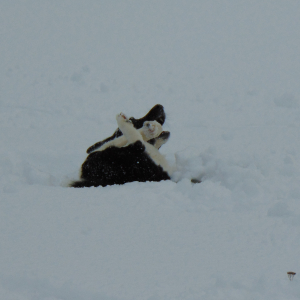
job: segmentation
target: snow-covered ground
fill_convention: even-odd
[[[0,2],[0,206],[0,300],[80,300],[239,299],[300,299],[300,166],[300,4],[298,0],[212,1],[208,0],[98,1],[63,0],[59,1],[16,0]],[[88,147],[112,134],[116,128],[115,115],[121,111],[130,116],[141,117],[156,103],[164,105],[168,117],[163,129],[171,131],[171,139],[159,150],[178,168],[173,181],[140,183],[136,182],[118,186],[78,189],[62,187],[68,179],[76,177]],[[201,184],[191,184],[190,179],[196,177],[203,179]],[[287,271],[299,273],[289,282]]]

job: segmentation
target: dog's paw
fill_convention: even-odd
[[[121,112],[120,114],[116,115],[116,118],[117,122],[125,122],[129,119],[126,117],[126,115]]]
[[[122,112],[119,114],[120,116],[121,117],[125,120],[128,120],[127,116],[123,113]]]
[[[116,117],[117,121],[119,119],[121,119],[127,120],[128,119],[125,114],[121,112],[122,113],[117,114]]]
[[[130,123],[128,124],[133,125],[131,120],[127,118],[127,116],[125,114],[121,113],[117,115],[116,118],[118,124]]]

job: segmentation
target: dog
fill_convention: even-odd
[[[77,188],[96,186],[104,186],[118,184],[123,184],[127,182],[140,181],[140,182],[170,180],[172,171],[165,158],[158,150],[170,138],[170,132],[163,131],[161,126],[165,120],[164,108],[160,105],[155,105],[145,117],[140,119],[128,118],[122,113],[116,116],[118,128],[112,136],[101,142],[96,143],[87,150],[89,154],[84,163],[82,164],[80,174],[80,180],[72,182],[69,186]]]

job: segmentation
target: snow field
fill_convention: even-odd
[[[287,271],[299,272],[300,180],[299,81],[299,1],[289,1],[283,5],[281,1],[214,1],[156,1],[145,3],[138,1],[68,1],[46,3],[29,0],[0,3],[0,26],[2,34],[0,68],[0,299],[13,300],[156,299],[300,299],[298,273],[292,282],[288,280]],[[163,104],[168,115],[163,129],[171,131],[171,139],[160,150],[177,169],[171,181],[156,183],[132,183],[102,188],[73,189],[64,187],[67,181],[77,176],[88,147],[113,133],[116,128],[115,115],[121,111],[130,116],[141,117],[156,103]],[[202,183],[192,184],[190,178],[200,178]]]

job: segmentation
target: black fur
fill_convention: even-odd
[[[74,182],[69,186],[79,188],[83,187],[100,186],[104,186],[118,184],[123,184],[127,182],[139,181],[140,182],[169,180],[170,176],[163,170],[161,166],[156,165],[154,162],[145,151],[145,147],[141,141],[138,141],[125,147],[120,148],[112,146],[102,151],[98,151],[90,153],[81,167],[81,181]]]
[[[130,119],[136,129],[140,129],[145,121],[155,121],[159,122],[162,126],[165,121],[166,116],[164,111],[164,107],[162,105],[158,104],[157,103],[143,118],[137,119],[136,119],[132,117]],[[89,154],[99,148],[104,144],[107,142],[112,140],[122,135],[122,131],[118,128],[114,133],[113,135],[109,137],[102,141],[96,143],[90,147],[85,151]]]
[[[161,145],[165,143],[166,143],[170,136],[170,132],[168,131],[163,131],[158,137],[148,140],[147,142],[154,146],[158,149],[160,149],[160,147],[156,147],[156,144],[160,142],[161,140]]]

